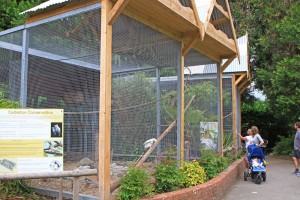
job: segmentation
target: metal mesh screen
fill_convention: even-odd
[[[12,49],[10,43],[8,43],[7,38],[11,38],[10,37],[9,35],[3,35],[5,36],[0,36],[0,87],[1,97],[4,98],[15,101],[18,101],[20,97],[20,87],[21,69],[21,65],[22,55],[20,51],[16,51]],[[22,35],[22,33],[17,32],[19,33],[12,34],[15,35]],[[5,41],[7,42],[2,42]]]
[[[224,143],[224,148],[232,147],[234,141],[233,140],[233,134],[236,134],[232,132],[233,130],[232,128],[233,124],[233,120],[232,101],[232,80],[231,76],[227,77],[229,76],[224,75],[223,80],[222,87],[223,85],[223,131],[224,137],[223,135]]]
[[[10,46],[10,49],[14,48],[12,47],[15,45],[22,46],[22,31],[15,31],[17,32],[13,32],[2,36],[0,36],[1,46],[5,44],[6,43],[8,43],[7,46],[8,44],[13,45],[13,46]]]
[[[98,125],[99,97],[99,67],[100,45],[100,10],[94,10],[48,23],[42,24],[28,29],[28,33],[29,37],[28,42],[29,50],[27,94],[27,107],[34,108],[63,108],[65,113],[64,118],[64,149],[65,161],[72,160],[79,160],[85,157],[95,160],[96,138],[99,129]]]
[[[157,128],[161,125],[157,123],[157,113],[162,109],[157,99],[157,93],[156,89],[157,85],[156,68],[177,68],[179,64],[180,48],[180,44],[160,33],[128,17],[121,15],[113,26],[113,58],[112,62],[114,75],[113,78],[112,101],[112,148],[114,159],[122,157],[125,158],[129,156],[131,160],[135,157],[142,154],[144,150],[143,143],[147,140],[153,138],[157,138]],[[167,149],[166,143],[168,136],[162,140],[162,148]],[[170,134],[176,141],[176,135]]]

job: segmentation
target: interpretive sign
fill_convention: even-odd
[[[63,171],[63,134],[64,136],[63,125],[64,111],[61,109],[0,109],[0,174],[12,174],[34,172],[44,172]]]

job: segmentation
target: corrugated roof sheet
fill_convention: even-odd
[[[249,60],[248,53],[248,39],[247,35],[243,36],[238,39],[238,44],[240,52],[240,63],[238,62],[238,58],[235,58],[225,70],[224,73],[229,73],[246,72],[248,73]],[[210,64],[206,65],[202,65],[186,67],[189,69],[185,69],[185,74],[212,74],[217,73],[217,65],[215,64]],[[223,59],[223,63],[227,62]]]
[[[70,0],[51,0],[47,1],[39,5],[25,11],[19,14],[23,14],[33,12],[40,10],[42,10],[49,7],[53,5],[60,4],[68,1],[72,1]]]

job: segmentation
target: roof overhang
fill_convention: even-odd
[[[185,46],[189,46],[192,43],[191,47],[203,55],[219,63],[224,59],[227,59],[238,54],[238,50],[234,38],[229,38],[224,32],[216,29],[216,26],[211,23],[206,23],[205,26],[205,34],[202,40],[199,31],[199,26],[204,26],[204,23],[200,22],[196,20],[195,11],[190,7],[186,7],[181,4],[179,0],[153,0],[149,1],[141,0],[110,0],[117,5],[126,2],[126,6],[122,7],[122,13],[178,41],[182,42]],[[92,4],[99,3],[99,0],[56,0],[60,3],[52,4],[36,9],[25,11],[30,17],[26,23],[30,23],[39,20]]]

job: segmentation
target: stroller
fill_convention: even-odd
[[[249,145],[248,148],[249,155],[247,157],[249,168],[244,171],[244,180],[247,181],[247,177],[251,177],[252,180],[255,181],[256,184],[260,184],[263,180],[265,183],[266,179],[266,162],[265,160],[266,158],[263,152],[263,149],[260,147],[254,144],[253,145]]]

